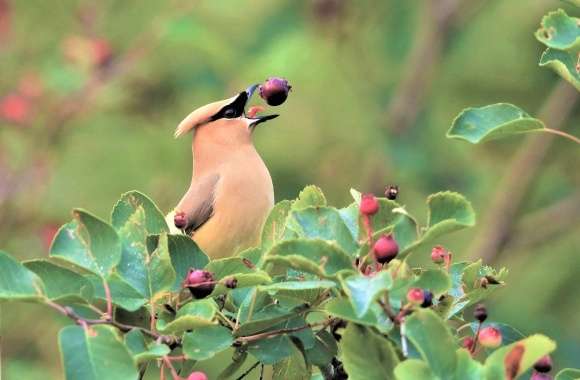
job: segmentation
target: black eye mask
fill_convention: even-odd
[[[245,92],[241,92],[236,98],[233,102],[225,106],[218,112],[213,116],[211,117],[210,121],[214,121],[219,119],[224,118],[230,119],[237,118],[243,115],[245,106],[247,102],[248,98],[248,94]]]

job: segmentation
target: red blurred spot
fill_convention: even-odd
[[[93,53],[93,64],[100,67],[105,66],[110,62],[113,56],[112,48],[107,40],[101,38],[97,38],[92,41]]]
[[[59,225],[55,223],[49,223],[47,224],[46,224],[41,228],[40,235],[43,247],[45,251],[48,251],[53,240],[57,233],[60,226],[61,225]]]
[[[21,95],[17,94],[12,94],[6,96],[0,100],[0,117],[5,119],[11,122],[18,123],[22,123],[26,122],[29,118],[30,114],[30,104],[29,100],[25,97]]]
[[[265,109],[265,107],[261,106],[253,106],[249,108],[247,112],[247,117],[252,118],[254,118],[256,115],[257,114],[264,111]]]

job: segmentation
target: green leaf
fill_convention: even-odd
[[[252,342],[248,344],[248,352],[257,358],[262,363],[268,365],[274,364],[293,354],[294,352],[294,345],[290,338],[286,335],[279,335],[268,339],[264,339]]]
[[[314,240],[296,239],[279,243],[270,250],[265,257],[265,261],[292,268],[299,271],[315,274],[324,277],[329,277],[334,275],[340,271],[353,269],[353,265],[350,257],[339,247],[336,244],[322,240]]]
[[[429,367],[426,363],[420,360],[414,359],[408,359],[398,364],[394,372],[397,380],[438,380]]]
[[[407,318],[405,323],[406,335],[420,353],[422,358],[426,361],[435,375],[443,379],[448,379],[454,376],[456,369],[456,355],[454,351],[449,349],[442,349],[442,347],[454,347],[456,342],[445,324],[433,311],[426,309],[421,309],[415,311],[411,316]]]
[[[153,342],[151,344],[147,344],[145,338],[139,329],[134,329],[127,333],[124,337],[125,344],[132,355],[136,363],[142,363],[159,358],[169,354],[171,350],[167,345]]]
[[[318,239],[335,242],[339,246],[346,252],[352,255],[358,250],[358,245],[337,209],[328,207],[308,207],[296,211],[292,211],[288,218],[287,225],[301,237],[311,239]]]
[[[454,120],[451,127],[447,133],[448,138],[460,139],[475,144],[518,134],[542,130],[545,128],[543,122],[537,119],[533,118],[523,110],[511,104],[505,103],[499,103],[477,108],[468,108],[462,111]]]
[[[309,185],[304,188],[299,194],[298,198],[293,202],[292,206],[292,210],[298,210],[309,207],[322,207],[327,205],[326,199],[322,191],[319,187],[313,185]]]
[[[362,325],[377,327],[381,332],[386,332],[390,331],[393,325],[392,323],[384,313],[381,307],[377,304],[372,304],[369,311],[361,317],[357,316],[352,304],[347,298],[333,298],[325,304],[325,311],[332,316]]]
[[[500,380],[505,379],[505,365],[504,363],[506,355],[512,350],[515,345],[520,344],[524,346],[524,352],[519,367],[518,374],[521,374],[533,366],[535,362],[545,355],[549,354],[556,349],[556,344],[551,340],[543,335],[537,334],[526,338],[495,350],[492,354],[488,356],[485,362],[485,369],[486,379],[491,380]]]
[[[50,256],[73,264],[90,272],[106,277],[119,262],[121,258],[121,243],[117,234],[111,226],[102,220],[83,210],[77,209],[73,211],[73,220],[60,228],[50,248]]]
[[[412,286],[416,287],[429,290],[434,294],[436,298],[441,295],[447,292],[451,287],[451,280],[448,273],[440,269],[427,269],[422,272]]]
[[[285,200],[276,204],[270,212],[263,227],[261,237],[261,244],[265,252],[278,242],[286,239],[288,232],[286,228],[286,221],[292,207],[292,201]]]
[[[149,298],[154,299],[170,290],[176,280],[176,274],[173,268],[170,257],[168,245],[168,236],[164,233],[159,236],[157,248],[150,254],[148,263],[149,271]]]
[[[86,330],[80,326],[69,326],[62,329],[59,334],[59,344],[62,355],[66,380],[120,380],[137,379],[138,373],[134,360],[115,329],[109,326],[98,325]]]
[[[438,238],[443,235],[476,225],[475,224],[475,213],[469,201],[466,200],[464,196],[458,193],[449,191],[445,191],[430,195],[427,200],[427,203],[429,208],[427,229],[421,239],[421,245]]]
[[[358,222],[359,214],[359,205],[354,202],[347,207],[338,210],[339,214],[343,221],[346,226],[349,230],[353,239],[353,240],[357,241],[359,237],[359,220]]]
[[[538,40],[543,43],[549,48],[570,51],[577,51],[580,47],[580,19],[568,16],[564,10],[559,9],[556,11],[550,12],[542,18],[541,27],[536,31],[535,35]]]
[[[394,370],[399,361],[389,340],[385,339],[368,328],[349,323],[346,328],[339,343],[340,349],[340,356],[350,380],[384,380],[395,379]]]
[[[374,302],[382,295],[386,293],[392,286],[392,279],[390,274],[384,270],[371,277],[358,274],[352,275],[342,280],[343,287],[349,298],[358,317],[362,317],[368,312],[371,305]]]
[[[275,283],[268,285],[264,285],[259,287],[260,290],[270,292],[274,292],[282,290],[302,290],[321,289],[325,289],[332,288],[336,287],[336,283],[332,281],[326,280],[307,280],[303,281],[288,281]]]
[[[457,365],[455,377],[456,380],[480,380],[484,378],[484,372],[483,365],[477,361],[472,358],[469,352],[465,349],[458,349],[456,352],[457,361]]]
[[[555,380],[576,380],[580,379],[580,369],[579,369],[565,368],[567,369],[563,369],[556,374]]]
[[[94,287],[88,279],[77,273],[62,267],[43,259],[38,259],[29,261],[23,263],[25,267],[38,275],[43,283],[46,296],[53,301],[65,303],[83,303],[92,301],[94,293]]]
[[[174,320],[168,322],[161,318],[157,322],[157,329],[164,334],[174,334],[193,329],[207,327],[216,325],[215,318],[217,307],[213,299],[204,299],[189,302],[178,310]]]
[[[109,286],[113,303],[128,311],[135,311],[142,307],[148,300],[145,298],[136,290],[116,273],[113,273],[107,277],[107,282]],[[95,292],[95,297],[106,300],[105,292],[103,286],[103,280],[99,277],[95,275],[89,275],[85,277],[93,284]]]
[[[41,279],[34,273],[22,265],[7,253],[0,251],[0,301],[5,300],[36,300],[42,297],[44,286]]]
[[[291,348],[292,352],[290,356],[274,365],[272,379],[297,380],[310,380],[311,372],[310,365],[306,363],[303,353],[292,343]]]
[[[178,291],[181,289],[181,285],[190,269],[202,269],[209,263],[209,259],[191,238],[185,235],[168,235],[168,244],[171,261],[176,274],[175,282],[172,287],[172,291]]]
[[[131,218],[139,209],[143,209],[145,215],[143,227],[148,235],[155,234],[168,233],[169,229],[167,225],[163,214],[150,198],[143,194],[137,191],[131,191],[122,195],[121,198],[114,207],[112,214],[112,224],[115,229],[119,230],[123,228],[126,224],[131,222]]]
[[[189,358],[195,360],[205,360],[213,357],[220,352],[230,347],[234,341],[230,330],[220,325],[216,325],[197,329],[190,333],[185,333],[183,340],[183,353]]]
[[[578,70],[576,54],[559,50],[547,48],[543,53],[540,59],[539,66],[544,67],[548,67],[552,69],[564,79],[569,82],[580,92],[580,70]]]
[[[332,334],[325,330],[320,330],[315,336],[315,343],[313,347],[305,350],[305,355],[309,363],[321,367],[325,366],[331,362],[333,358],[337,355],[338,349],[337,343]]]

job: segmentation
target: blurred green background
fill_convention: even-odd
[[[195,107],[227,97],[272,75],[287,77],[294,89],[286,103],[275,110],[281,117],[257,129],[254,140],[272,174],[277,200],[292,198],[307,184],[320,185],[333,205],[350,203],[349,187],[380,194],[386,184],[399,184],[401,202],[424,223],[426,218],[425,196],[446,189],[462,192],[472,201],[480,219],[477,227],[442,241],[459,260],[478,253],[473,241],[486,239],[485,218],[497,196],[510,196],[511,188],[504,188],[502,179],[526,174],[509,170],[512,159],[527,146],[523,136],[477,146],[444,138],[453,119],[464,107],[509,101],[536,115],[559,82],[556,74],[537,65],[543,47],[532,36],[544,14],[561,6],[572,16],[579,12],[556,0],[417,0],[349,1],[343,0],[151,1],[0,0],[0,248],[22,259],[47,255],[47,243],[58,226],[68,220],[72,207],[85,207],[105,219],[121,193],[136,188],[151,196],[164,211],[171,210],[188,186],[191,172],[190,136],[176,141],[172,136],[176,124]],[[580,364],[580,299],[575,292],[580,272],[579,149],[573,143],[560,139],[547,142],[548,151],[521,194],[522,199],[497,252],[486,252],[489,264],[510,267],[509,284],[488,301],[491,319],[511,324],[525,333],[542,332],[559,341],[555,359],[558,368]],[[40,305],[5,304],[0,307],[3,379],[61,379],[62,373],[56,335],[66,321]],[[562,129],[580,135],[580,109],[577,105],[563,115]],[[416,264],[429,261],[427,249],[410,259]]]

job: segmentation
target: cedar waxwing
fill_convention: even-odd
[[[279,115],[260,116],[246,115],[245,107],[258,85],[254,85],[231,98],[200,107],[187,116],[178,126],[175,132],[175,138],[179,137],[190,131],[194,132],[192,145],[193,161],[193,172],[190,187],[176,207],[167,217],[167,222],[174,232],[180,230],[192,238],[207,255],[212,259],[230,256],[243,249],[254,246],[259,243],[262,226],[274,203],[274,192],[270,173],[252,143],[252,133],[257,125]]]

